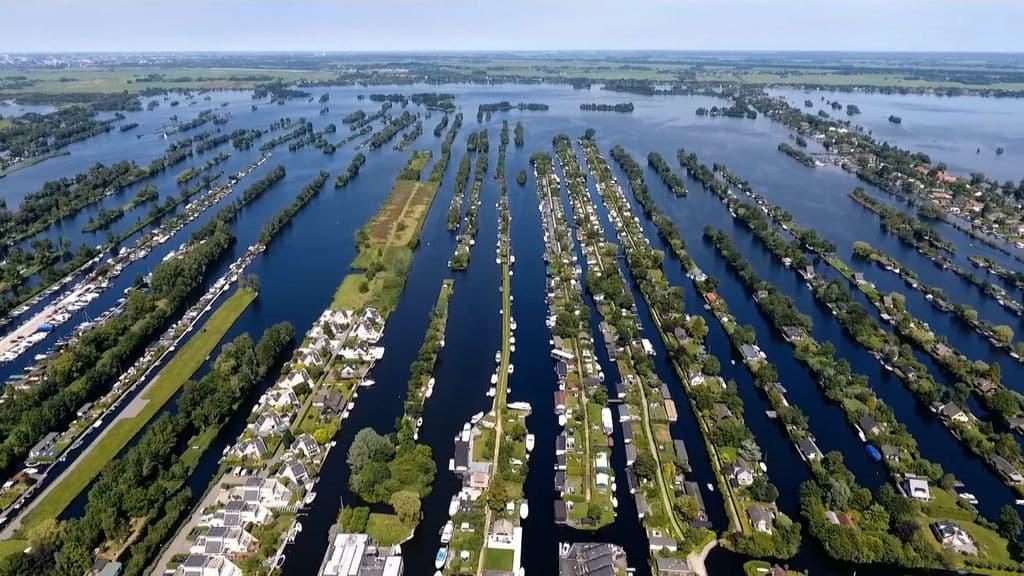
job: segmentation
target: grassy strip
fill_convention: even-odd
[[[228,330],[255,299],[256,292],[249,289],[240,289],[224,302],[205,323],[200,331],[193,336],[161,371],[135,401],[144,400],[145,404],[135,416],[119,420],[111,425],[104,436],[98,440],[88,455],[72,469],[68,475],[46,495],[26,517],[22,526],[22,531],[28,530],[45,520],[57,517],[99,474],[102,470],[161,409],[199,368],[221,340]]]
[[[395,308],[412,264],[412,253],[419,242],[420,231],[439,187],[438,182],[422,182],[417,180],[424,165],[424,152],[412,153],[407,166],[400,172],[392,189],[378,211],[357,235],[357,255],[351,267],[357,271],[345,277],[333,300],[332,307],[336,309],[360,310],[368,306],[374,307],[385,317]]]

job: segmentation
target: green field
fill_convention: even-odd
[[[106,432],[94,445],[91,451],[71,469],[67,476],[41,499],[23,521],[20,531],[25,532],[44,520],[57,517],[99,474],[103,469],[162,408],[200,367],[210,355],[229,329],[256,297],[256,291],[246,289],[237,291],[224,301],[196,334],[192,336],[157,375],[154,380],[133,402],[145,402],[135,415],[121,419],[109,426]]]
[[[400,543],[409,537],[414,527],[404,525],[395,514],[371,513],[367,525],[367,532],[369,536],[383,546],[392,546]]]
[[[1024,83],[1004,83],[994,82],[990,85],[977,86],[954,81],[941,81],[907,78],[905,74],[897,73],[890,74],[876,73],[834,73],[828,70],[789,70],[782,72],[773,72],[757,70],[709,70],[698,74],[698,80],[711,81],[735,82],[758,85],[816,85],[838,87],[861,86],[918,89],[949,88],[974,89],[982,88],[1009,91],[1024,90]]]
[[[260,83],[278,80],[285,82],[293,82],[304,79],[311,80],[325,80],[338,77],[336,73],[323,70],[285,70],[226,68],[110,68],[104,69],[72,70],[29,70],[18,72],[35,83],[30,87],[3,92],[8,95],[20,93],[38,93],[51,94],[137,92],[150,88],[169,89],[238,89],[251,88]],[[162,74],[162,79],[143,82],[137,81],[151,74]]]
[[[485,548],[483,566],[484,570],[493,570],[510,572],[513,568],[514,552],[513,550]]]

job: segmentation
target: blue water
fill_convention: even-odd
[[[435,372],[437,386],[425,409],[421,440],[431,446],[439,469],[433,492],[423,502],[424,518],[413,540],[403,547],[410,574],[428,573],[451,495],[459,482],[447,469],[454,436],[471,414],[491,406],[486,393],[500,336],[499,269],[494,263],[498,188],[488,176],[481,197],[480,228],[469,271],[452,274],[446,265],[455,241],[444,225],[455,172],[469,131],[479,129],[475,117],[477,104],[505,100],[549,103],[550,111],[495,114],[489,123],[493,173],[501,119],[525,122],[526,146],[509,146],[507,159],[513,247],[518,261],[512,283],[518,331],[510,400],[529,400],[534,409],[526,424],[537,437],[525,490],[532,505],[525,533],[524,561],[530,574],[551,573],[558,540],[596,539],[625,545],[639,574],[646,573],[646,542],[623,480],[616,523],[592,535],[555,526],[552,519],[554,417],[551,397],[556,384],[548,351],[541,234],[533,179],[520,188],[511,176],[528,167],[531,152],[552,151],[551,139],[561,131],[573,137],[594,126],[603,152],[620,143],[642,163],[648,151],[658,150],[674,168],[678,147],[696,152],[704,163],[723,162],[803,223],[816,228],[837,245],[842,255],[882,289],[904,291],[900,282],[885,271],[849,258],[853,241],[864,240],[886,251],[957,301],[974,306],[983,318],[1024,331],[1020,323],[966,282],[938,268],[879,229],[877,219],[845,196],[860,182],[837,169],[807,169],[775,150],[789,132],[770,121],[696,117],[694,108],[722,103],[707,97],[644,97],[557,86],[455,86],[312,89],[312,93],[330,92],[330,115],[320,116],[317,102],[293,101],[284,106],[255,103],[246,92],[213,92],[211,101],[127,114],[139,127],[127,133],[112,132],[69,146],[70,154],[15,173],[0,181],[0,195],[12,207],[50,178],[72,175],[94,163],[132,159],[145,165],[179,135],[164,140],[156,134],[173,113],[186,121],[208,107],[234,117],[222,130],[266,126],[283,117],[310,119],[317,129],[332,121],[339,126],[336,140],[348,133],[340,118],[355,109],[375,110],[377,104],[356,100],[356,94],[440,90],[455,92],[465,117],[444,182],[429,213],[407,286],[382,340],[387,354],[374,370],[375,388],[361,390],[356,409],[346,420],[320,477],[316,504],[300,518],[304,529],[287,553],[285,574],[313,574],[327,546],[327,532],[343,502],[352,504],[345,455],[355,432],[366,426],[388,433],[401,413],[409,367],[416,354],[442,279],[456,278],[445,342]],[[790,271],[780,266],[697,182],[687,181],[690,196],[677,200],[649,169],[646,180],[658,204],[679,225],[696,264],[720,281],[720,290],[738,321],[756,328],[759,343],[777,368],[790,401],[805,412],[822,451],[839,450],[862,486],[875,488],[888,479],[882,465],[872,462],[839,409],[826,401],[810,376],[701,235],[706,224],[727,230],[761,276],[784,290],[813,321],[815,338],[835,344],[837,355],[853,364],[918,441],[922,454],[957,475],[982,501],[979,508],[989,518],[1014,497],[985,464],[966,451],[910,393],[849,338]],[[326,188],[248,269],[260,277],[262,294],[227,335],[258,334],[273,322],[288,321],[302,334],[327,304],[354,257],[354,235],[383,199],[409,152],[394,152],[390,146],[367,153],[368,163],[347,188],[335,191],[330,183],[356,153],[349,144],[330,157],[311,147],[292,153],[282,144],[269,162],[241,183],[229,200],[279,162],[287,166],[288,176],[243,211],[232,227],[239,241],[219,265],[221,271],[257,238],[259,228],[323,168],[332,174]],[[741,363],[733,365],[731,348],[716,320],[708,315],[710,351],[720,357],[725,377],[736,380],[745,404],[747,420],[764,451],[771,481],[781,489],[780,508],[799,521],[798,488],[808,470],[778,425],[765,415],[768,404]],[[907,293],[910,310],[974,359],[999,362],[1005,384],[1024,393],[1023,367],[916,294]],[[681,414],[671,431],[686,442],[694,468],[692,478],[702,486],[714,480],[696,423],[639,294],[635,294],[647,337],[656,344],[655,370],[671,389]],[[111,305],[124,289],[215,213],[215,207],[123,274],[105,294],[84,311],[93,317]],[[152,180],[163,196],[177,191],[176,174],[225,150],[233,156],[217,169],[235,172],[259,156],[258,143],[243,153],[226,144],[181,164]],[[127,203],[141,183],[44,232],[50,238],[65,236],[75,242],[99,243],[106,233],[82,234],[81,227],[91,213]],[[219,455],[241,430],[253,399],[249,399],[200,464],[189,485],[200,495],[216,471]],[[830,562],[807,534],[801,553],[790,565],[828,573],[853,573],[853,568]],[[687,311],[707,315],[678,262],[668,256],[663,268],[673,284],[684,287]],[[965,266],[967,254],[987,254],[1008,265],[1007,259],[950,228],[941,232],[960,248],[956,259]],[[581,112],[580,102],[635,102],[634,114]],[[438,156],[441,142],[431,132],[441,115],[435,112],[412,149],[429,148]],[[981,114],[997,115],[1005,101],[975,99],[951,101]],[[720,531],[727,525],[719,493],[703,493],[713,523]],[[733,573],[740,559],[718,550],[708,560],[715,573]],[[912,131],[946,113],[920,108],[921,119],[903,111],[904,129]],[[2,378],[20,372],[45,343],[0,370]],[[863,97],[836,96],[865,110],[859,122],[879,113]],[[621,480],[625,466],[619,427],[612,462]],[[115,233],[132,225],[149,207],[141,207],[113,226]],[[598,345],[599,360],[613,384],[616,371]],[[664,248],[651,223],[640,217],[654,246]],[[59,339],[86,315],[56,330]],[[66,515],[79,515],[84,499],[79,499]],[[607,233],[612,234],[602,207],[598,209]],[[868,188],[875,196],[891,202],[883,192]],[[189,133],[213,128],[212,122]],[[975,155],[963,155],[965,166]]]

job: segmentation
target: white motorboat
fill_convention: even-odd
[[[447,560],[448,552],[447,547],[441,547],[438,551],[435,557],[435,568],[439,570],[445,566]]]
[[[526,519],[529,514],[529,508],[528,501],[524,499],[521,504],[519,508],[519,515],[521,519]]]
[[[458,513],[460,506],[460,500],[457,494],[451,498],[449,506],[448,511],[450,517],[454,517],[456,513]]]
[[[448,544],[451,540],[454,534],[454,524],[450,519],[444,526],[442,530],[441,537],[441,544]]]
[[[473,415],[470,420],[471,424],[477,424],[484,416],[484,412],[481,411]]]
[[[535,445],[535,435],[531,433],[527,433],[525,439],[525,448],[528,453],[532,451]]]

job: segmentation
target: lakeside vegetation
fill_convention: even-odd
[[[5,440],[0,445],[0,470],[8,472],[27,455],[29,448],[48,432],[64,428],[74,417],[78,407],[102,394],[110,382],[121,373],[119,366],[136,357],[175,315],[183,310],[190,295],[206,280],[211,268],[235,241],[228,224],[247,203],[259,196],[284,176],[284,166],[279,166],[245,190],[239,199],[228,205],[191,237],[187,250],[181,256],[163,262],[154,269],[148,284],[148,291],[131,290],[124,311],[89,331],[48,363],[45,377],[40,384],[9,399],[0,406],[0,432]]]
[[[883,366],[889,366],[926,407],[949,394],[932,379],[926,367],[915,359],[907,346],[891,341],[896,337],[882,330],[840,281],[822,279],[815,275],[807,274],[814,296],[833,313],[839,323],[857,341],[876,357]],[[689,173],[703,183],[705,188],[715,194],[735,212],[734,218],[745,225],[775,256],[789,266],[788,255],[812,245],[817,246],[814,250],[826,254],[825,260],[837,261],[830,255],[834,250],[821,241],[813,231],[799,228],[781,210],[769,204],[747,185],[739,186],[758,201],[757,208],[739,200],[721,183],[707,167],[696,163],[695,156],[681,153],[679,157],[687,159]],[[1002,434],[1003,441],[985,439],[971,416],[964,422],[943,418],[943,423],[955,430],[957,438],[991,464],[990,456],[997,450],[1003,458],[1011,458],[1019,449],[1012,437]],[[940,486],[950,486],[956,477],[944,474],[938,466],[915,457],[913,461],[922,464],[909,469],[910,473],[927,478]],[[768,224],[766,214],[785,219],[785,230],[795,237],[792,241],[783,240],[779,232]],[[992,521],[973,513],[954,517],[959,523],[976,522],[991,533]],[[902,462],[909,447],[914,446],[912,442],[893,442],[895,461]],[[996,553],[990,561],[996,567],[1014,563],[1010,557]],[[804,504],[810,508],[818,509],[818,503],[813,498]],[[944,498],[965,507],[971,510],[968,504],[952,498]],[[938,558],[944,565],[954,562],[953,558]],[[901,430],[897,425],[891,425],[880,430]],[[835,366],[834,361],[826,358],[825,366]],[[879,401],[875,400],[865,404],[879,406]],[[880,492],[879,499],[887,498],[888,494]],[[719,237],[717,242],[721,248],[725,246]],[[981,534],[983,529],[976,529],[972,534]],[[740,262],[734,256],[726,261]],[[989,560],[979,560],[982,567]],[[940,517],[949,511],[935,513]]]
[[[168,401],[179,391],[206,360],[230,328],[257,297],[256,290],[240,288],[221,304],[208,319],[155,376],[136,401],[141,408],[130,416],[118,419],[105,430],[103,437],[95,441],[87,454],[70,469],[68,476],[53,486],[50,492],[40,500],[22,522],[22,533],[31,534],[37,525],[56,519],[101,472],[106,466],[163,408]]]
[[[283,323],[268,328],[257,344],[246,333],[225,345],[209,373],[199,381],[186,383],[175,414],[164,414],[151,424],[138,442],[121,457],[105,468],[90,490],[84,516],[61,522],[47,521],[37,526],[29,536],[31,553],[10,555],[0,561],[0,574],[59,573],[74,574],[86,572],[93,563],[93,551],[98,549],[100,556],[119,557],[124,565],[122,574],[134,576],[142,573],[180,515],[186,512],[190,494],[186,481],[198,463],[198,457],[208,446],[223,425],[260,381],[276,367],[294,334],[290,325]]]
[[[353,273],[346,276],[335,297],[334,308],[360,310],[369,307],[375,308],[385,317],[393,310],[403,289],[412,261],[412,253],[418,244],[421,227],[438,189],[439,182],[420,182],[420,175],[430,157],[430,151],[415,151],[397,176],[394,185],[380,208],[356,235],[357,256],[352,264]]]
[[[743,418],[744,405],[734,382],[724,382],[717,359],[711,360],[703,344],[708,330],[703,321],[693,322],[683,311],[682,298],[669,296],[682,288],[672,290],[661,269],[663,256],[634,239],[627,244],[627,261],[642,293],[647,300],[665,345],[672,355],[672,364],[685,388],[707,446],[719,487],[727,495],[726,510],[731,521],[725,543],[739,553],[755,557],[790,558],[796,554],[801,542],[801,525],[785,515],[774,503],[779,493],[759,469],[761,450]],[[677,229],[655,204],[648,191],[640,165],[621,146],[612,147],[611,155],[626,173],[633,196],[669,242],[674,254],[690,274],[694,273],[695,265],[687,253]],[[613,180],[610,169],[602,159],[595,143],[588,142],[584,145],[590,167],[599,166],[598,189],[607,205],[615,206],[622,231],[631,230],[635,239],[643,235],[638,223],[628,216],[628,208],[621,189]],[[739,344],[751,344],[750,331],[737,325],[714,290],[716,282],[706,279],[694,284],[722,323],[731,327],[726,333]],[[660,278],[660,283],[650,284],[651,277]],[[771,377],[766,371],[763,378],[770,381]],[[647,259],[639,257],[646,251]]]
[[[370,428],[364,428],[357,433],[348,451],[347,462],[351,469],[349,484],[351,490],[367,503],[388,503],[395,514],[373,513],[368,518],[367,533],[377,542],[386,546],[397,544],[412,536],[421,518],[421,500],[432,492],[436,470],[430,446],[416,442],[428,386],[433,387],[432,371],[441,348],[448,317],[448,307],[454,284],[454,280],[444,280],[417,356],[411,365],[405,400],[405,411],[394,432],[387,436],[380,436]]]

